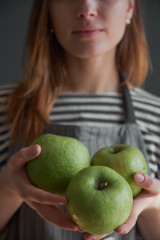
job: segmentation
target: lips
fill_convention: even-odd
[[[100,34],[103,30],[98,28],[85,28],[87,29],[82,29],[74,31],[73,30],[73,34],[80,38],[85,39],[89,39],[95,37]]]

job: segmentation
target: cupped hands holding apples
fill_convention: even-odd
[[[88,152],[85,146],[75,139],[48,134],[45,134],[35,141],[32,146],[22,149],[11,158],[3,173],[6,184],[7,194],[11,194],[19,206],[24,201],[42,217],[47,221],[61,228],[68,230],[84,232],[84,238],[88,240],[98,240],[115,231],[121,234],[126,234],[133,228],[136,223],[138,218],[143,220],[144,225],[149,227],[152,223],[152,238],[145,228],[146,240],[152,239],[157,240],[154,236],[154,222],[149,219],[153,219],[152,211],[160,211],[160,181],[147,175],[147,167],[143,156],[138,149],[125,145],[112,146],[111,149],[105,148],[100,150],[92,157],[92,165],[104,165],[102,166],[90,166],[90,160]],[[123,170],[118,173],[115,166],[119,165],[119,169],[123,168],[123,161],[126,167],[126,158],[131,161],[128,165],[128,170],[124,170],[125,174],[123,175]],[[70,216],[65,215],[58,207],[58,205],[66,205],[68,211]],[[108,150],[113,150],[109,153],[115,161],[109,160],[105,161],[108,157]],[[27,163],[28,180],[25,167]],[[155,217],[155,221],[160,221],[160,213],[157,220]],[[126,150],[130,149],[131,157]],[[7,219],[6,210],[4,210],[7,224]],[[123,157],[118,157],[121,153]],[[159,236],[156,231],[155,236]],[[67,147],[71,144],[71,148]],[[121,158],[121,162],[117,161]],[[138,163],[136,165],[135,158]],[[57,150],[55,152],[55,145]],[[63,177],[61,182],[61,175]]]
[[[57,207],[58,206],[67,205],[67,199],[63,196],[55,194],[52,194],[48,192],[36,187],[32,185],[27,176],[26,171],[25,165],[30,161],[35,158],[39,156],[41,152],[41,147],[35,143],[35,145],[23,148],[18,152],[12,156],[6,167],[2,172],[0,179],[0,184],[2,180],[4,184],[1,185],[5,187],[4,188],[3,195],[1,195],[1,201],[5,201],[7,208],[3,208],[1,212],[0,230],[4,228],[7,223],[12,215],[20,206],[24,202],[28,204],[32,208],[42,217],[47,221],[57,226],[67,230],[78,231],[79,229],[77,225],[72,221],[70,217],[63,214]]]
[[[78,141],[72,138],[58,136],[50,134],[47,134],[33,142],[39,144],[43,148],[49,145],[47,141],[50,137],[54,141],[48,141],[52,144],[46,152],[49,157],[49,161],[53,161],[51,165],[57,166],[56,171],[58,175],[62,172],[64,176],[67,176],[70,171],[74,169],[81,163],[82,159],[86,159],[81,166],[76,172],[72,172],[67,183],[63,189],[65,192],[57,192],[55,193],[65,194],[68,201],[66,207],[74,223],[76,223],[79,229],[87,233],[84,234],[85,239],[93,239],[98,240],[114,231],[123,234],[128,233],[136,223],[138,216],[147,209],[159,207],[160,182],[158,179],[154,179],[147,175],[147,164],[141,151],[134,147],[122,144],[101,149],[93,156],[90,167],[88,151],[85,146]],[[41,157],[29,162],[27,167],[28,173],[33,184],[35,176],[34,169],[37,169],[36,165],[41,161],[43,163],[45,156],[45,150]],[[60,185],[64,185],[65,179],[63,183],[53,177],[54,185],[58,183],[57,188],[58,190]],[[68,166],[73,162],[73,166],[70,165],[68,174],[64,166]],[[74,154],[69,152],[68,147],[72,141],[71,148]],[[60,173],[58,167],[57,162],[61,161]],[[66,160],[69,155],[70,162],[65,165]],[[44,177],[39,182],[44,186],[44,190],[48,188],[42,184]],[[65,141],[67,141],[67,146],[65,151]],[[79,156],[80,154],[81,158],[78,159],[74,156]],[[55,142],[58,138],[58,144]],[[79,150],[79,143],[81,147]],[[55,155],[55,148],[57,153]]]

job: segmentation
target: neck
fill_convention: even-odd
[[[66,56],[67,62],[67,68],[68,72],[66,81],[62,90],[63,93],[94,93],[112,91],[117,91],[119,88],[119,77],[117,69],[115,62],[115,58],[114,55],[110,56],[103,56],[97,57],[90,59],[81,59],[68,55]]]

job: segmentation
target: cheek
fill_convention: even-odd
[[[56,37],[56,38],[61,46],[65,49],[68,45],[70,41],[69,41],[70,39],[69,32],[65,30],[67,29],[66,24],[57,24],[55,27],[54,33]]]
[[[128,5],[127,2],[129,0],[121,0],[123,1],[118,1],[114,4],[111,7],[108,12],[108,14],[107,19],[109,23],[109,31],[110,31],[112,35],[118,36],[118,35],[122,37],[124,34],[126,26],[126,14]]]
[[[118,11],[116,12],[115,12],[111,15],[110,15],[108,23],[109,24],[108,29],[108,33],[113,40],[113,41],[115,40],[120,41],[123,37],[125,32],[126,26],[125,20],[126,22],[125,14],[120,14],[123,12]],[[117,17],[114,17],[115,16]]]
[[[55,34],[57,39],[60,44],[64,42],[64,41],[66,41],[64,40],[69,38],[69,36],[71,25],[68,18],[65,15],[62,11],[60,12],[58,13],[60,14],[57,14],[52,17],[52,22],[54,31],[54,35]]]
[[[56,13],[55,15],[53,11],[52,15],[51,20],[52,18],[52,23],[54,31],[55,32],[56,32],[62,28],[63,26],[63,19],[61,18],[61,14],[57,15]]]
[[[54,32],[58,32],[56,33],[63,31],[64,25],[66,23],[67,19],[66,14],[67,14],[65,8],[62,6],[56,3],[52,4],[52,7],[50,13],[52,23],[54,31]]]

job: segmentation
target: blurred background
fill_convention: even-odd
[[[25,41],[27,26],[28,21],[32,5],[33,0],[0,0],[0,85],[3,85],[17,82],[21,80],[23,75],[23,68],[22,61],[23,49]],[[147,78],[143,86],[143,88],[152,93],[156,95],[160,96],[160,34],[160,30],[159,26],[160,20],[160,0],[140,0],[141,11],[143,16],[146,34],[147,36],[153,69],[152,73],[149,73]]]

